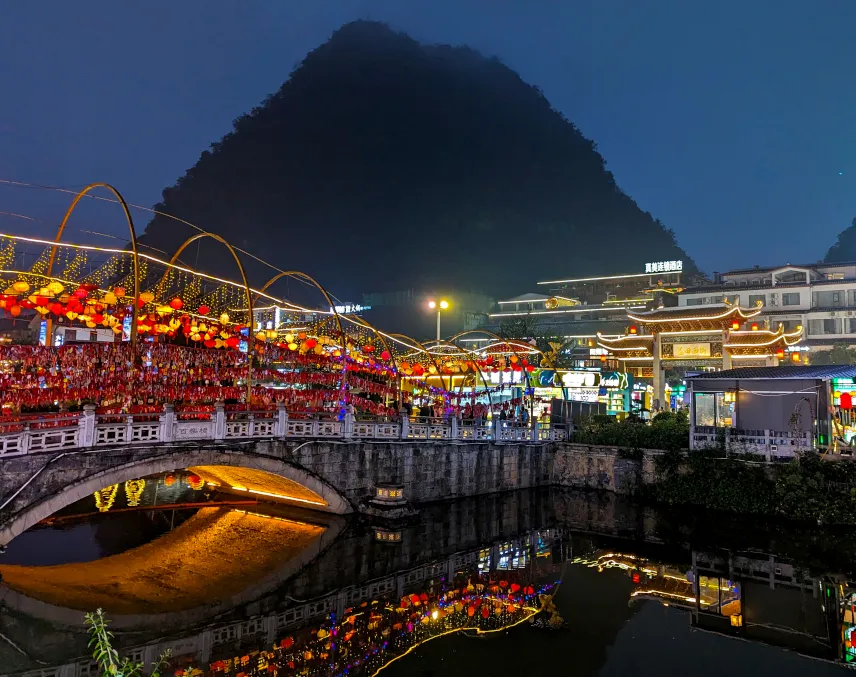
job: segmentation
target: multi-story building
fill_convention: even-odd
[[[725,302],[746,307],[763,307],[757,321],[775,332],[781,324],[786,332],[791,332],[802,326],[805,337],[801,345],[793,349],[827,350],[837,343],[856,344],[856,262],[850,263],[795,265],[788,264],[778,267],[744,269],[715,274],[711,284],[686,288],[678,296],[679,306],[701,306]]]

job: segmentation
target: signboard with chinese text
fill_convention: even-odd
[[[707,358],[711,357],[711,348],[710,343],[688,343],[674,343],[672,348],[674,357],[678,359],[693,358]]]
[[[645,265],[645,273],[671,272],[680,272],[683,268],[683,262],[680,260],[672,260],[670,261],[663,261],[647,263]]]

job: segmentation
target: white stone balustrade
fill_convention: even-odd
[[[566,430],[540,422],[527,427],[515,426],[498,421],[461,421],[454,419],[411,419],[407,417],[362,419],[347,413],[341,420],[334,414],[289,413],[281,403],[275,410],[253,411],[227,411],[223,402],[216,402],[213,412],[175,411],[173,404],[166,404],[162,413],[98,415],[93,405],[85,405],[81,413],[18,420],[0,419],[0,459],[28,454],[105,447],[179,443],[187,441],[225,441],[249,439],[346,439],[447,441],[465,443],[509,443],[558,441],[567,439]]]

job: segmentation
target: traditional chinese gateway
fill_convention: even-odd
[[[598,334],[598,344],[623,366],[624,370],[638,377],[650,377],[653,381],[655,409],[668,409],[668,401],[665,397],[665,369],[677,369],[683,371],[711,371],[731,368],[735,366],[776,366],[785,355],[786,348],[799,342],[803,334],[801,325],[791,332],[786,332],[781,324],[774,330],[761,327],[756,320],[762,309],[760,306],[749,308],[723,303],[702,308],[681,306],[668,308],[663,306],[647,312],[628,311],[627,316],[630,322],[629,333],[615,338]]]

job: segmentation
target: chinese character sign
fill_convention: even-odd
[[[665,261],[645,263],[645,273],[672,272],[680,272],[683,268],[683,262],[680,260],[676,260],[672,261]]]
[[[676,358],[709,358],[711,355],[711,348],[710,343],[675,343],[673,346],[673,356]]]

